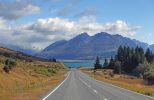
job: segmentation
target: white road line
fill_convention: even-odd
[[[94,89],[92,90],[96,93],[99,93]]]
[[[88,85],[89,88],[91,88],[91,85]]]
[[[78,79],[83,83],[88,86],[88,84],[80,78]]]
[[[93,78],[90,77],[86,74],[82,72],[80,72],[84,75],[85,74],[86,76],[102,84],[103,83],[107,85],[109,85],[120,89],[123,90],[136,94],[146,97],[152,99],[154,99],[154,97],[153,97],[139,93],[134,91],[130,90],[117,86],[110,83],[108,83],[103,81],[97,80]]]
[[[60,84],[52,91],[46,96],[41,100],[45,100],[58,89],[68,78],[71,72],[70,71],[68,75],[67,73],[67,76],[64,81]]]
[[[98,93],[97,90],[94,89],[90,86],[92,85],[89,85],[84,81],[80,78],[79,78],[82,83],[83,83],[87,86],[97,94]]]
[[[90,86],[92,85],[87,85],[89,84],[84,81],[79,77],[79,80],[84,84],[89,87],[92,91],[99,95],[100,95],[97,91],[96,89],[95,91],[95,89]],[[104,98],[104,100],[109,100],[106,98]]]
[[[153,97],[139,93],[134,91],[130,90],[117,86],[110,83],[109,83],[102,81],[94,79],[96,81],[100,83],[104,83],[104,84],[112,86],[116,88],[118,88],[122,90],[130,92],[136,94],[146,97],[152,99],[154,99],[154,97]],[[121,91],[121,93],[122,93],[122,92]]]

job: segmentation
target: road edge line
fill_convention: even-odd
[[[154,99],[154,97],[142,94],[135,91],[130,90],[116,85],[106,82],[98,80],[97,80],[93,78],[94,80],[100,82],[100,83],[104,83],[108,85],[110,85],[117,88],[127,91],[140,95],[153,99]]]
[[[56,87],[47,95],[42,99],[40,100],[45,100],[58,89],[68,78],[69,77],[71,72],[70,71],[67,75],[67,77]]]
[[[143,94],[139,93],[135,91],[131,90],[118,86],[111,83],[106,82],[104,81],[98,80],[92,77],[91,77],[86,73],[82,71],[79,71],[82,73],[86,75],[90,78],[102,84],[103,83],[114,87],[117,88],[127,91],[140,95],[147,97],[151,99],[154,99],[154,97]]]

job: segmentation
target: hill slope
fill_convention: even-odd
[[[58,59],[92,59],[96,57],[98,55],[102,57],[109,57],[113,56],[116,52],[117,48],[121,45],[124,46],[128,46],[133,47],[140,46],[144,48],[147,48],[148,46],[148,44],[135,40],[133,40],[129,38],[124,37],[120,35],[111,35],[107,33],[103,32],[102,32],[90,37],[87,33],[85,33],[81,34],[72,39],[68,41],[64,40],[60,41],[58,41],[52,44],[47,47],[39,54],[36,56],[47,58],[52,58],[54,57]]]
[[[34,60],[46,61],[46,59],[44,59],[37,57],[31,56],[33,55],[26,54],[22,52],[13,50],[8,48],[2,47],[0,47],[0,55],[2,55],[6,57],[11,57],[11,56],[15,57],[19,59],[31,61]]]
[[[34,55],[38,52],[31,49],[24,48],[16,45],[8,44],[0,43],[0,47],[7,48],[9,48],[16,51],[22,52],[27,54]]]
[[[64,75],[68,70],[68,69],[63,63],[57,62],[49,62],[46,60],[30,56],[23,53],[12,50],[7,48],[1,47],[0,48],[0,100],[39,100],[42,95],[47,93],[49,90],[55,86],[64,79]],[[10,73],[6,73],[3,69],[5,65],[6,60],[11,58],[9,57],[11,56],[16,57],[15,64],[9,72]]]

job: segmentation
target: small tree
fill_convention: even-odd
[[[57,62],[55,58],[52,59],[53,62]]]
[[[102,67],[99,60],[99,57],[97,56],[94,66],[94,69],[101,69]]]
[[[114,73],[121,74],[121,62],[120,61],[116,61],[114,67]]]
[[[114,67],[115,62],[113,58],[111,57],[108,67],[109,69],[113,69]]]
[[[106,58],[103,65],[104,68],[107,68],[108,66],[108,62]]]
[[[144,77],[145,81],[146,79],[149,85],[154,85],[154,62],[153,62],[144,73],[143,79]]]
[[[146,51],[145,56],[148,63],[152,63],[153,59],[153,56],[152,51],[150,51],[149,47]]]
[[[54,57],[53,59],[49,59],[49,61],[53,62],[57,62],[57,61]]]

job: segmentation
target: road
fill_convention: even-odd
[[[146,96],[124,89],[108,84],[103,82],[97,81],[91,78],[87,75],[76,69],[71,69],[71,70],[69,74],[65,80],[55,89],[42,99],[43,100],[154,100],[154,98]]]

